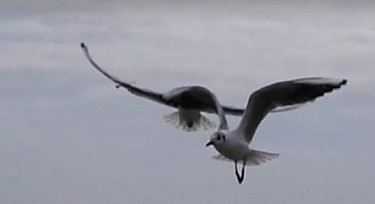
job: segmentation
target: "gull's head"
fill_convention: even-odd
[[[225,143],[226,139],[226,137],[224,133],[220,131],[218,131],[216,132],[210,136],[210,140],[209,141],[206,145],[206,146],[215,145],[213,146],[219,145]]]

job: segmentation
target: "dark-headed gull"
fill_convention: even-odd
[[[245,112],[237,128],[229,130],[225,116],[219,117],[220,125],[217,131],[211,135],[210,139],[206,146],[213,145],[220,154],[213,158],[233,161],[235,166],[235,174],[240,184],[244,179],[246,165],[258,165],[279,156],[279,154],[266,152],[253,149],[249,146],[258,126],[264,117],[272,110],[281,106],[291,106],[313,101],[317,98],[346,84],[347,80],[343,79],[337,79],[316,77],[314,78],[305,78],[275,83],[260,89],[251,94],[248,100]],[[239,174],[237,167],[238,161],[243,163],[241,174]]]
[[[101,68],[92,58],[89,53],[87,46],[83,43],[81,43],[81,47],[86,57],[94,68],[111,80],[115,83],[117,88],[122,87],[126,89],[131,93],[171,107],[177,108],[178,111],[168,115],[164,115],[164,119],[168,122],[173,123],[184,130],[189,131],[195,131],[199,129],[205,129],[212,128],[215,124],[201,114],[201,110],[208,113],[218,113],[217,106],[218,103],[215,95],[211,91],[204,87],[200,86],[189,86],[179,87],[165,93],[161,93],[146,89],[140,88],[129,83],[122,81],[111,75]],[[238,116],[242,116],[244,109],[228,106],[222,106],[224,113]]]

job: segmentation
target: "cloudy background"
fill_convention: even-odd
[[[288,1],[263,3],[254,1],[238,1],[230,3],[223,1],[192,1],[181,3],[174,1],[93,1],[85,0],[77,1],[55,0],[13,1],[2,0],[0,7],[0,202],[6,204],[38,203],[43,204],[88,203],[177,203],[181,204],[200,203],[305,203],[309,204],[324,203],[372,203],[375,199],[375,151],[374,147],[375,95],[375,5],[369,1],[320,1],[308,2]],[[211,159],[216,150],[204,146],[213,130],[195,133],[183,132],[164,123],[161,116],[175,110],[134,96],[123,90],[115,89],[114,84],[94,70],[85,59],[79,47],[80,41],[87,44],[95,60],[110,72],[122,79],[153,90],[166,91],[181,85],[203,85],[215,92],[222,103],[244,107],[250,93],[260,87],[276,81],[308,76],[320,76],[346,78],[350,81],[345,87],[297,110],[269,115],[261,125],[252,144],[257,149],[279,152],[281,156],[276,160],[258,167],[248,168],[245,182],[240,186],[235,179],[233,164]],[[230,117],[229,122],[233,128],[240,118]],[[215,116],[209,117],[216,122]]]

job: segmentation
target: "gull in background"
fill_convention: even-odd
[[[212,128],[216,125],[200,113],[201,111],[209,113],[215,113],[221,115],[228,114],[238,116],[242,116],[244,109],[228,106],[220,106],[220,111],[217,106],[219,104],[215,95],[211,91],[204,87],[200,86],[185,86],[176,88],[166,93],[162,93],[138,87],[120,80],[103,70],[92,58],[89,53],[87,46],[83,43],[81,43],[81,47],[86,57],[92,66],[98,71],[114,82],[116,84],[116,88],[122,87],[126,89],[131,93],[138,96],[143,97],[162,104],[178,109],[178,111],[172,113],[164,116],[165,121],[172,123],[186,131],[195,131],[199,129],[207,129]],[[219,113],[222,109],[223,113]],[[278,111],[284,111],[283,109]]]
[[[219,117],[220,125],[217,131],[211,135],[210,139],[206,146],[213,145],[220,154],[213,157],[215,159],[233,161],[235,166],[235,174],[240,185],[244,179],[246,165],[258,165],[279,156],[279,154],[266,152],[253,149],[249,146],[258,126],[265,116],[272,110],[278,107],[287,106],[292,106],[314,101],[317,98],[327,93],[339,88],[348,82],[344,79],[338,79],[314,77],[315,78],[305,78],[275,83],[264,87],[251,94],[248,100],[245,112],[237,128],[229,130],[225,115]],[[238,161],[243,163],[240,175],[237,168]]]

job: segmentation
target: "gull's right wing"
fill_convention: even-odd
[[[92,58],[90,54],[87,46],[83,43],[81,43],[81,47],[87,59],[92,66],[98,71],[116,84],[116,88],[122,87],[127,89],[131,93],[138,96],[149,99],[162,104],[173,107],[178,108],[178,104],[171,103],[170,98],[174,97],[178,98],[182,93],[187,92],[191,87],[183,87],[177,88],[165,94],[146,89],[137,87],[129,83],[120,80],[114,76],[113,76],[107,72],[96,63]],[[227,114],[237,116],[242,116],[245,110],[243,108],[239,108],[231,106],[223,105],[222,108],[224,113]],[[272,110],[271,112],[277,112],[288,111],[297,107],[292,106],[290,107],[282,107],[279,109]],[[200,110],[210,113],[215,113],[211,110]],[[204,97],[199,97],[198,100],[203,100]]]
[[[241,137],[242,135],[248,144],[252,139],[255,132],[259,124],[268,113],[278,107],[285,107],[298,105],[313,101],[317,98],[322,96],[339,88],[347,83],[347,79],[337,79],[317,77],[313,77],[311,78],[305,78],[275,83],[264,87],[252,93],[249,98],[245,113],[244,114],[238,127]]]
[[[242,116],[245,110],[245,109],[238,108],[236,107],[223,105],[222,108],[225,114],[227,114],[237,116]]]
[[[149,99],[163,104],[168,105],[163,97],[163,94],[150,90],[139,88],[128,83],[122,81],[111,75],[101,68],[91,57],[87,47],[84,43],[81,43],[81,47],[86,57],[90,63],[94,68],[112,81],[117,84],[116,87],[117,88],[121,87],[125,88],[131,93],[135,95]]]
[[[245,109],[241,108],[234,107],[232,106],[222,105],[223,110],[225,114],[227,114],[237,116],[242,116],[245,111]],[[294,110],[300,107],[302,105],[300,104],[294,104],[296,105],[291,105],[279,107],[277,107],[269,112],[273,113],[276,113],[289,111]]]

